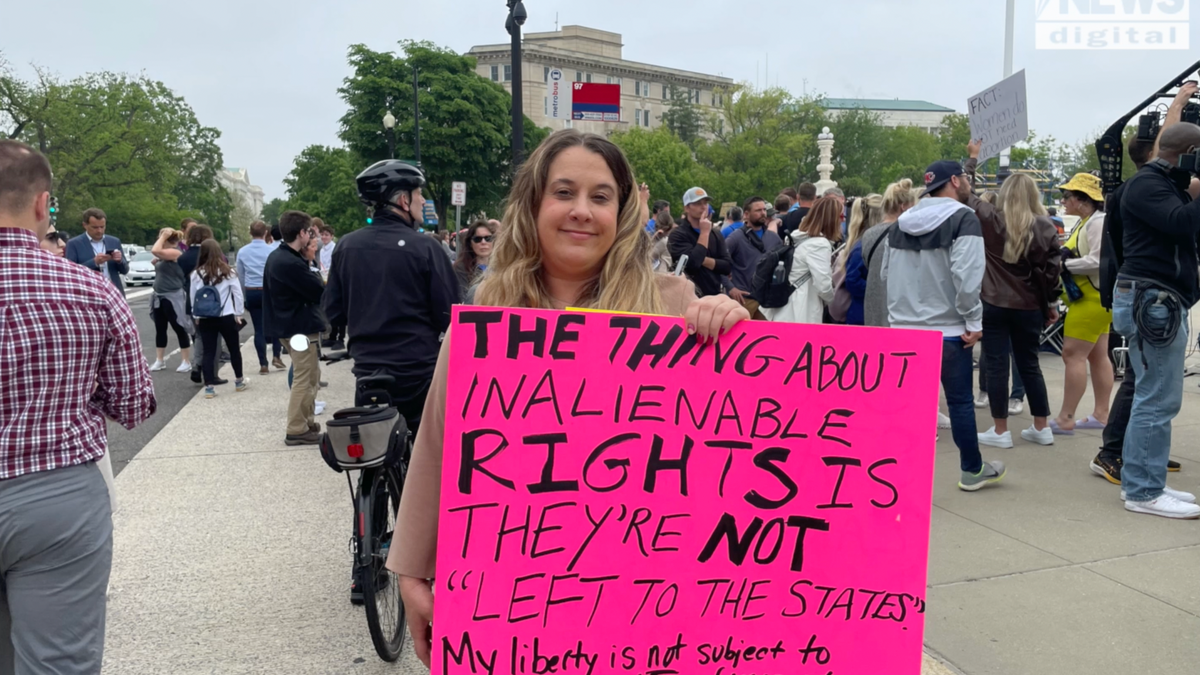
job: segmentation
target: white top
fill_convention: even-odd
[[[332,256],[334,250],[336,246],[336,241],[331,240],[328,244],[322,246],[319,253],[321,269],[328,273],[331,268]]]
[[[1101,251],[1103,243],[1105,213],[1097,211],[1087,220],[1076,226],[1085,228],[1077,240],[1077,246],[1080,257],[1068,259],[1064,262],[1064,266],[1073,274],[1083,276],[1088,276],[1094,287],[1099,287],[1100,283],[1099,273],[1101,265]]]
[[[94,254],[98,256],[106,253],[105,246],[105,242],[102,236],[100,242],[89,238]],[[108,273],[108,264],[107,262],[98,267],[99,271],[103,273],[107,279]]]
[[[796,245],[789,282],[796,286],[786,306],[779,308],[760,308],[768,321],[793,323],[822,324],[824,306],[833,300],[835,290],[832,281],[832,262],[834,250],[831,241],[822,237],[812,237],[800,231],[791,233]]]
[[[232,315],[241,316],[244,312],[244,300],[242,288],[237,276],[234,274],[214,286],[222,299],[222,316]],[[191,273],[190,282],[190,295],[194,303],[196,293],[207,284],[202,280],[199,271]]]

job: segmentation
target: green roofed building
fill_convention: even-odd
[[[821,100],[821,105],[834,117],[849,110],[864,109],[880,115],[882,125],[888,127],[915,126],[935,134],[947,115],[957,113],[954,109],[923,101],[896,99],[868,99],[826,98]]]

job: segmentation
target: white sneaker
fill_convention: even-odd
[[[149,370],[152,372],[162,371],[166,368],[166,364],[160,360],[156,360],[150,365]]]
[[[314,415],[322,415],[326,407],[326,403],[322,401],[315,401],[315,408]]]
[[[181,364],[176,370],[177,373],[190,373],[192,369],[190,362],[185,360]]]
[[[985,431],[977,434],[979,444],[1005,449],[1012,448],[1013,444],[1011,432],[1007,431],[1002,434],[997,434],[994,426]]]
[[[938,423],[937,428],[942,429],[952,429],[952,424],[950,418],[946,415],[940,412],[938,414]]]
[[[1177,500],[1185,503],[1194,504],[1196,501],[1196,497],[1192,493],[1176,490],[1166,486],[1163,487],[1163,493]],[[1126,501],[1126,492],[1123,488],[1120,492],[1120,497],[1121,501]]]
[[[1023,400],[1014,398],[1009,400],[1009,405],[1008,409],[1009,415],[1018,415],[1024,412]]]
[[[1041,445],[1046,446],[1054,445],[1054,437],[1052,429],[1048,426],[1045,429],[1039,430],[1032,426],[1021,432],[1021,436],[1024,440]]]
[[[975,397],[974,404],[975,408],[980,409],[988,408],[990,403],[988,394],[982,391]]]
[[[1180,501],[1165,492],[1156,499],[1143,502],[1125,501],[1125,507],[1127,511],[1152,515],[1175,519],[1200,519],[1200,505]]]

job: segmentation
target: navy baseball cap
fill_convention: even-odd
[[[964,174],[963,166],[957,162],[949,160],[942,160],[933,163],[927,169],[924,176],[925,187],[925,191],[922,196],[928,195],[938,190],[951,180],[950,179],[955,176],[960,176]]]

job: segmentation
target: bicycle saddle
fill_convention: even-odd
[[[375,374],[367,376],[361,377],[356,380],[356,386],[359,391],[372,390],[378,389],[387,390],[395,383],[395,379],[392,375],[382,374]]]

